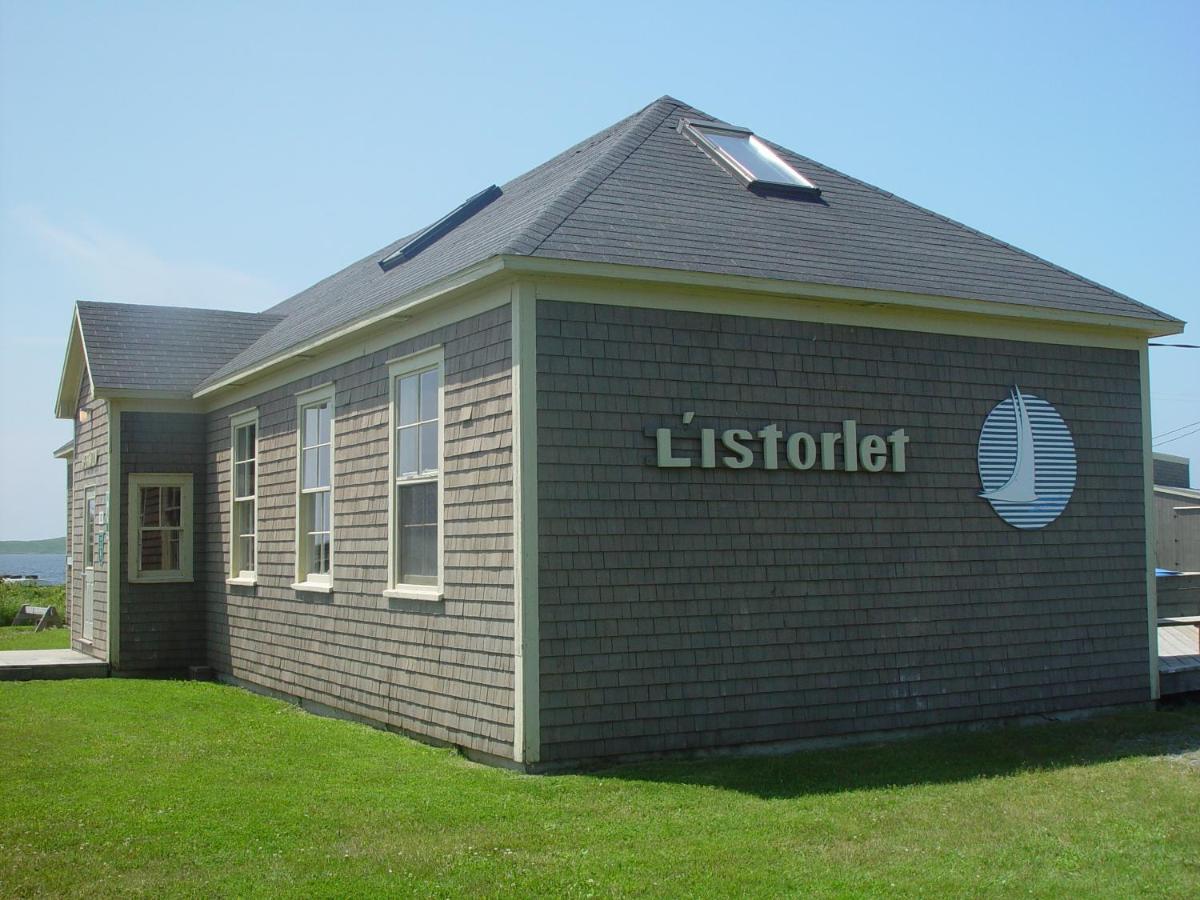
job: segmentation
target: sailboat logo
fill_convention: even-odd
[[[1009,397],[995,406],[985,420],[979,437],[978,464],[983,496],[1004,521],[1019,529],[1043,528],[1058,518],[1069,502],[1075,485],[1077,470],[1075,448],[1069,429],[1055,408],[1043,399],[1012,386]]]

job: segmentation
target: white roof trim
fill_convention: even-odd
[[[55,408],[56,417],[62,419],[73,419],[78,398],[78,387],[80,378],[85,374],[94,389],[94,380],[92,376],[77,303],[73,310],[67,349],[60,374],[60,379]],[[76,353],[76,340],[79,348]]]

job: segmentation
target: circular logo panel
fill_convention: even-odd
[[[1005,522],[1019,529],[1038,529],[1050,524],[1062,513],[1072,496],[1077,474],[1075,447],[1069,429],[1055,408],[1048,402],[1034,395],[1022,392],[1014,385],[1008,398],[996,405],[986,417],[980,433],[977,458],[982,489],[981,494]]]

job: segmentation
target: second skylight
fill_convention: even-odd
[[[819,188],[794,169],[767,145],[748,130],[701,122],[684,122],[685,130],[695,138],[697,143],[719,162],[739,176],[750,186],[762,184],[788,188],[805,193],[820,194]]]

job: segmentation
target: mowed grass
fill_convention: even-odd
[[[110,679],[87,681],[0,684],[0,892],[10,896],[326,896],[996,896],[1196,897],[1200,881],[1200,708],[1137,712],[1102,719],[763,758],[659,763],[565,776],[526,776],[480,766],[453,753],[359,725],[312,716],[288,705],[215,684]]]
[[[65,627],[47,629],[41,632],[35,632],[33,624],[28,626],[16,626],[0,627],[0,652],[14,650],[67,649],[70,644],[69,629]]]

